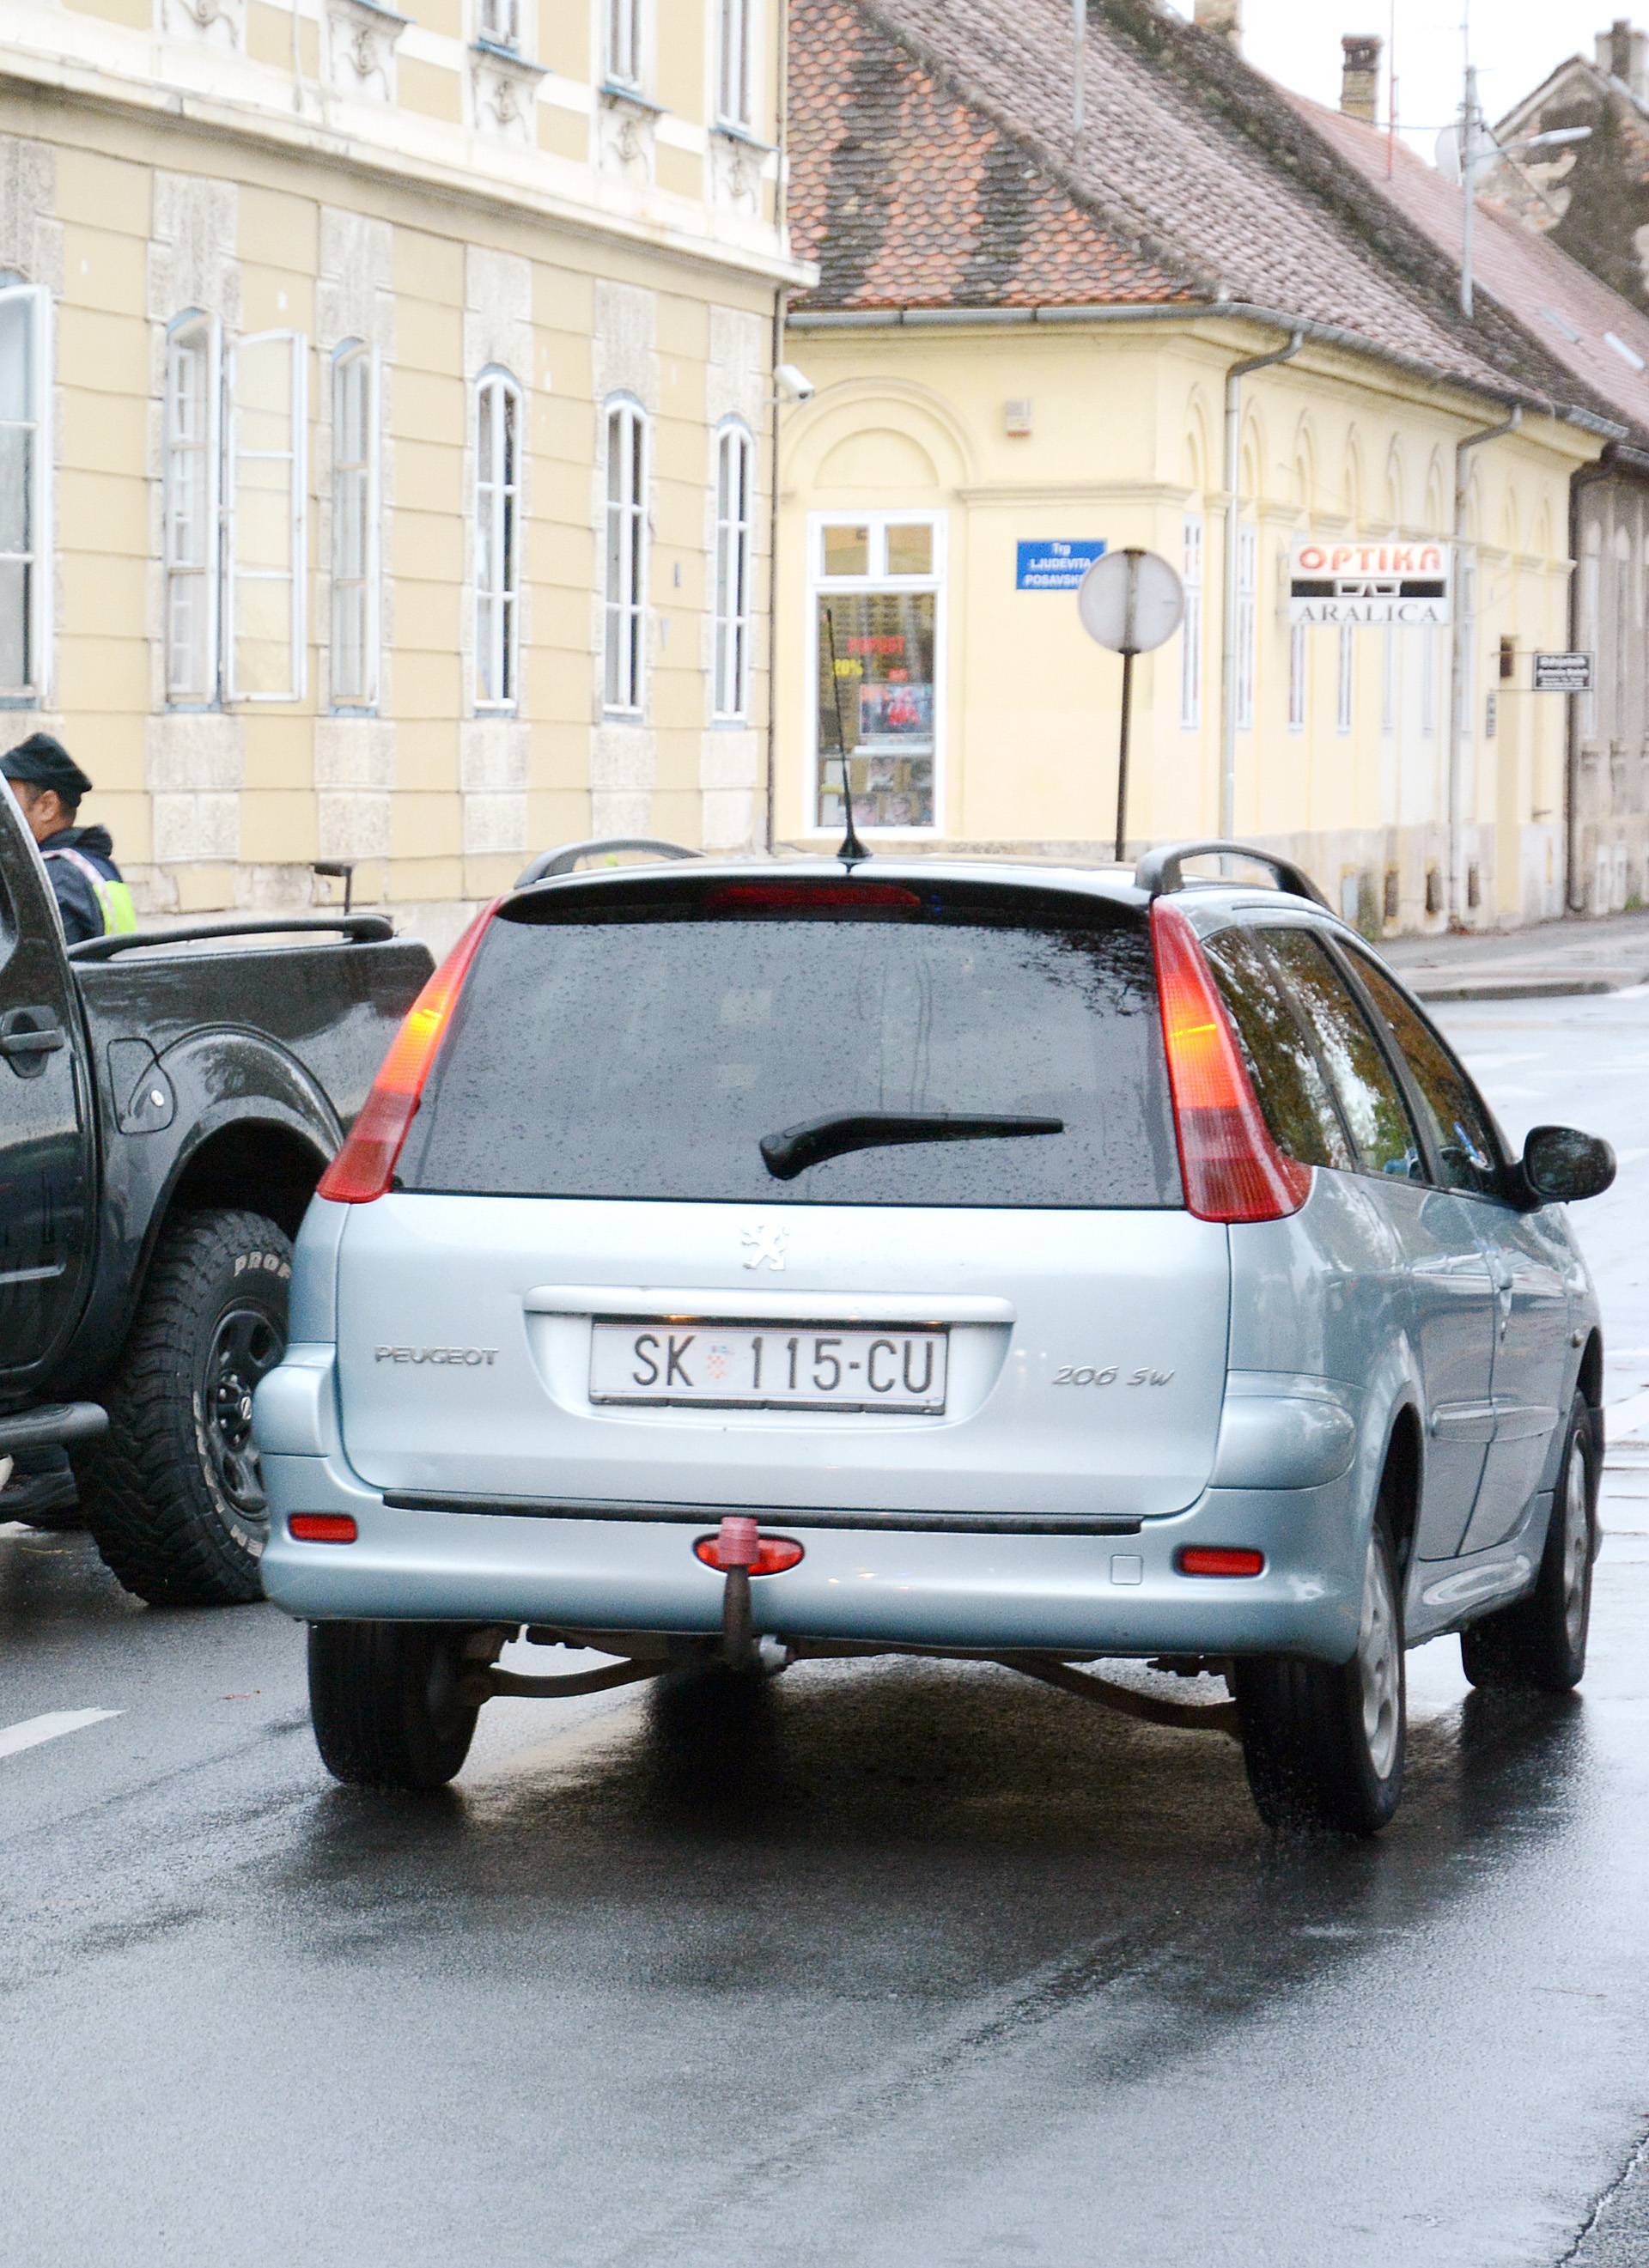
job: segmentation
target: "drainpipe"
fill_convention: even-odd
[[[1578,696],[1565,698],[1566,721],[1564,759],[1564,911],[1575,915],[1584,912],[1584,899],[1579,887],[1579,809],[1580,708]],[[1582,499],[1585,490],[1616,475],[1612,449],[1600,461],[1578,470],[1572,478],[1570,489],[1569,551],[1572,567],[1568,615],[1570,649],[1579,650],[1582,641],[1581,610],[1583,593],[1579,571],[1582,555]]]
[[[1238,589],[1240,549],[1241,383],[1247,376],[1292,361],[1303,349],[1305,331],[1295,329],[1286,348],[1233,364],[1226,373],[1225,398],[1226,422],[1224,482],[1226,495],[1224,593],[1221,671],[1221,764],[1218,836],[1230,841],[1235,828],[1236,738],[1235,687],[1239,620]]]
[[[1467,435],[1457,444],[1453,527],[1454,597],[1452,613],[1450,727],[1447,769],[1447,805],[1448,926],[1463,925],[1466,896],[1464,865],[1464,815],[1461,809],[1464,743],[1469,723],[1466,711],[1469,626],[1465,619],[1465,527],[1469,487],[1469,453],[1481,446],[1519,431],[1522,421],[1521,406],[1513,406],[1505,421]]]

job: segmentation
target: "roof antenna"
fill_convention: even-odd
[[[849,866],[869,860],[871,855],[857,834],[850,762],[841,704],[841,688],[833,610],[828,606],[823,612],[829,656],[832,691],[832,711],[836,730],[836,752],[841,762],[846,831],[837,857]]]

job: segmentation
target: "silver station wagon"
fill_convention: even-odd
[[[578,866],[592,845],[549,857],[475,922],[413,1011],[306,1220],[298,1250],[288,1356],[260,1388],[256,1421],[271,1514],[267,1593],[310,1629],[311,1701],[321,1757],[339,1778],[373,1786],[432,1787],[458,1772],[490,1695],[572,1693],[665,1675],[680,1695],[773,1675],[800,1658],[893,1652],[987,1659],[1132,1712],[1236,1735],[1263,1816],[1371,1833],[1392,1817],[1404,1769],[1404,1647],[1455,1631],[1475,1683],[1566,1690],[1583,1675],[1596,1528],[1602,1349],[1595,1296],[1562,1206],[1609,1185],[1607,1145],[1545,1127],[1513,1158],[1479,1094],[1423,1012],[1298,871],[1234,845],[1155,851],[1135,872],[909,860]],[[499,1662],[520,1638],[615,1656],[597,1672],[526,1677]],[[1220,1687],[1093,1666],[1132,1660]],[[1187,865],[1218,852],[1225,879],[1190,880]]]

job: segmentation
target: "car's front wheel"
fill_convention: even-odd
[[[1237,1661],[1234,1685],[1246,1768],[1255,1805],[1269,1826],[1319,1826],[1362,1837],[1377,1833],[1389,1822],[1402,1797],[1406,1735],[1406,1687],[1401,1587],[1396,1555],[1386,1520],[1376,1517],[1368,1544],[1357,1651],[1343,1667],[1275,1658]]]
[[[1461,1634],[1462,1661],[1467,1677],[1476,1686],[1568,1692],[1580,1683],[1586,1668],[1594,1569],[1598,1541],[1596,1513],[1599,1477],[1596,1424],[1589,1403],[1577,1395],[1571,1411],[1547,1537],[1536,1584],[1526,1598],[1469,1624]]]
[[[480,1712],[460,1697],[466,1631],[448,1625],[388,1623],[330,1623],[311,1626],[308,1646],[308,1677],[313,1725],[321,1759],[333,1776],[346,1783],[376,1788],[426,1791],[445,1785],[459,1772],[468,1753]]]

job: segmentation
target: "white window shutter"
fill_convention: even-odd
[[[42,698],[48,688],[52,629],[51,341],[49,294],[42,285],[18,284],[0,288],[0,695]]]
[[[307,342],[300,333],[283,331],[254,335],[238,342],[229,359],[225,530],[225,640],[228,699],[244,702],[296,702],[306,692]]]

